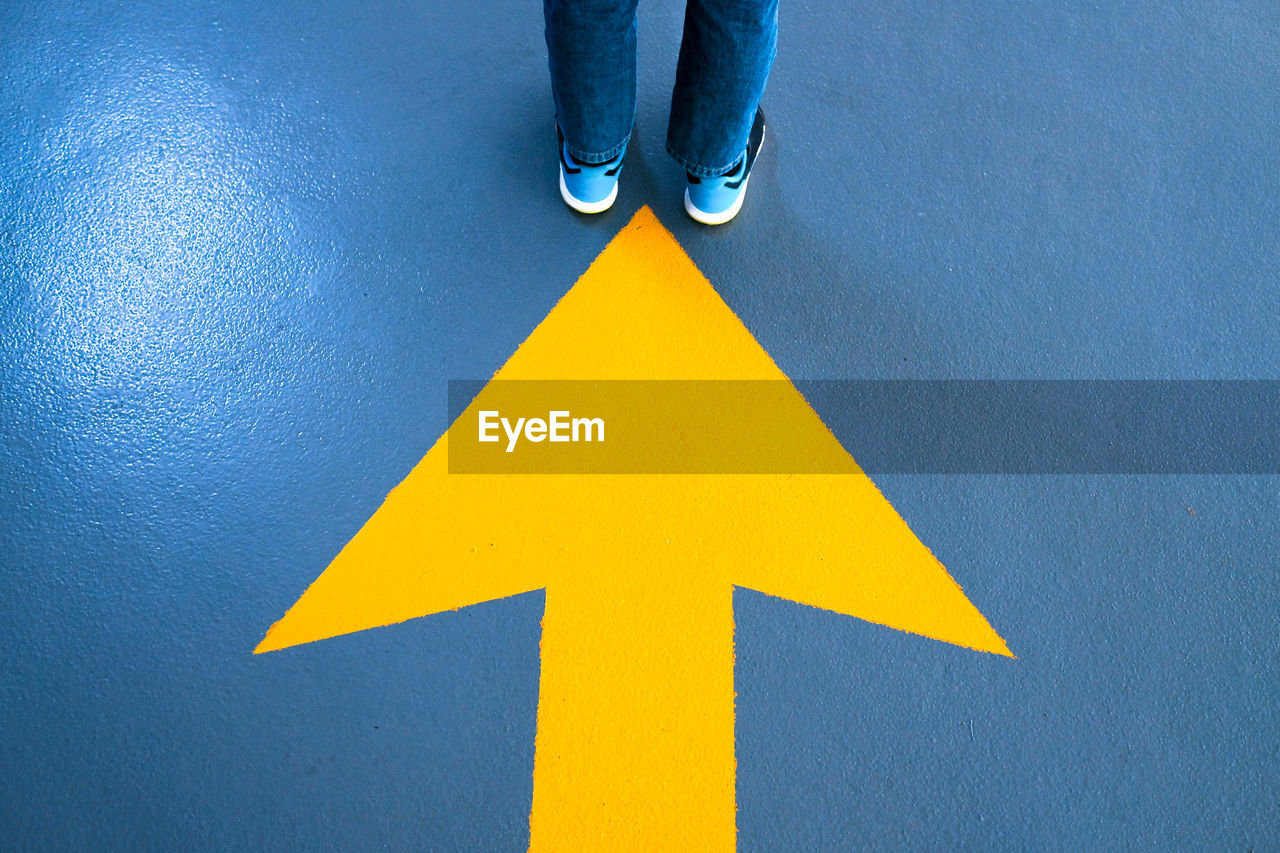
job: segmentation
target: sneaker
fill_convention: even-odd
[[[557,125],[557,132],[560,154],[560,169],[559,186],[562,197],[566,204],[575,210],[585,214],[601,213],[611,207],[617,197],[619,176],[625,150],[609,161],[599,164],[586,164],[576,159],[568,150],[562,133]]]
[[[726,223],[736,216],[742,206],[751,169],[762,145],[765,132],[765,120],[762,110],[757,109],[746,150],[731,170],[721,176],[700,178],[687,173],[688,184],[684,196],[684,206],[689,216],[702,224],[714,225]]]

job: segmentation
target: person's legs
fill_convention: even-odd
[[[737,164],[746,148],[776,50],[777,28],[777,0],[688,0],[667,137],[667,151],[693,176],[700,178],[722,175]]]
[[[544,0],[545,35],[549,53],[549,66],[557,120],[568,153],[580,164],[601,164],[617,158],[625,149],[634,125],[636,102],[636,0]]]

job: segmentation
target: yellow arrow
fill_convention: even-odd
[[[1010,655],[1006,645],[797,392],[775,416],[789,420],[789,435],[830,456],[831,475],[449,475],[447,431],[254,651],[265,652],[542,588],[546,589],[530,847],[559,850],[733,850],[736,837],[732,587],[737,585],[982,651]],[[771,359],[646,207],[617,236],[503,367],[495,379],[786,379]],[[452,426],[476,421],[470,409]]]

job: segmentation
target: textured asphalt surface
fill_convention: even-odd
[[[258,657],[249,652],[446,427],[447,379],[490,376],[642,203],[649,204],[786,373],[807,378],[1280,378],[1280,18],[1262,1],[782,3],[779,56],[765,101],[771,132],[741,218],[718,231],[689,223],[679,206],[683,175],[661,150],[682,10],[670,0],[642,1],[640,116],[616,209],[587,221],[559,201],[540,9],[536,3],[172,2],[9,2],[0,11],[0,836],[6,849],[522,849],[528,838],[542,596],[533,594]],[[1000,659],[744,591],[736,593],[739,847],[744,850],[911,849],[1280,850],[1280,487],[1276,476],[888,476],[876,482],[1019,657]]]

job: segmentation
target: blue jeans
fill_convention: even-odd
[[[744,150],[776,51],[778,0],[688,0],[668,126],[667,150],[688,172],[701,178],[720,175],[732,168]],[[545,30],[556,115],[570,154],[582,162],[595,164],[610,160],[626,148],[634,124],[636,105],[636,0],[544,0]]]

